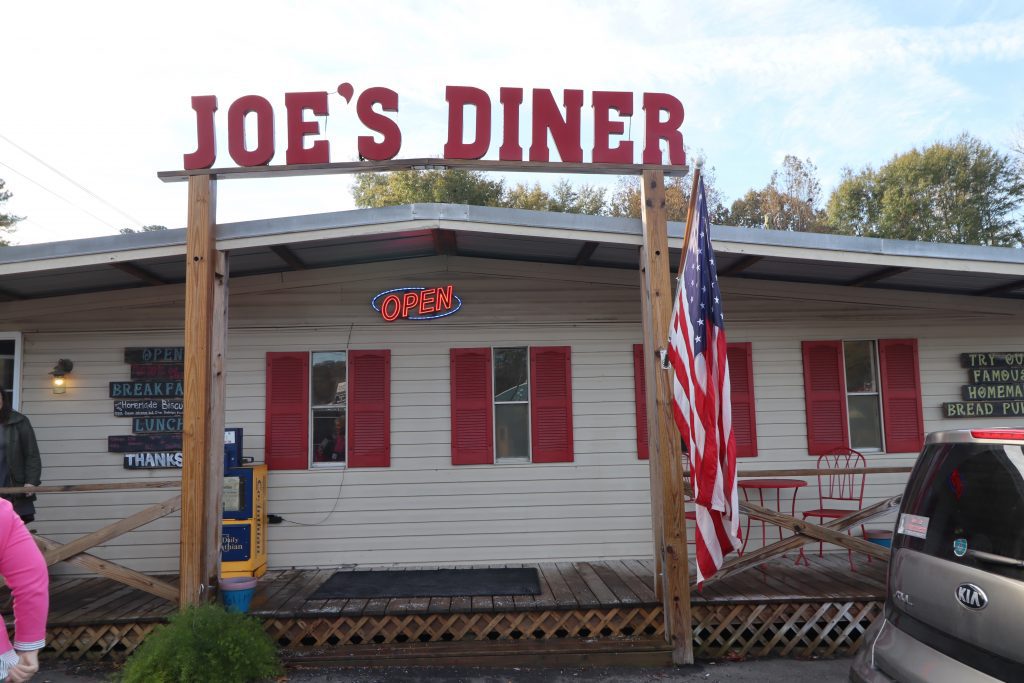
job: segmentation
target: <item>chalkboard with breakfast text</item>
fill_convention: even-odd
[[[131,434],[112,435],[108,437],[108,452],[121,454],[124,469],[180,469],[182,465],[181,447],[181,433],[183,429],[184,365],[184,347],[129,347],[124,350],[124,362],[130,366],[128,380],[109,381],[109,397],[114,399],[114,416],[131,419]]]

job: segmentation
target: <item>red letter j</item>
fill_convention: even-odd
[[[194,153],[184,155],[184,166],[185,170],[208,168],[213,166],[216,156],[214,113],[217,109],[217,101],[216,96],[192,96],[192,108],[196,111],[198,148]]]

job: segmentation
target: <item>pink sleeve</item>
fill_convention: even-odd
[[[0,573],[11,589],[14,602],[15,626],[15,638],[14,647],[19,650],[39,650],[45,645],[46,623],[49,603],[48,586],[48,571],[43,557],[30,534],[7,500],[0,499]],[[11,648],[5,631],[0,636],[0,654]]]

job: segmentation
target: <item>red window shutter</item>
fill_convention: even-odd
[[[390,350],[354,350],[348,352],[347,359],[348,370],[347,401],[348,405],[347,464],[351,467],[388,467],[390,463]]]
[[[493,409],[491,348],[464,348],[450,350],[451,418],[452,465],[494,463],[493,437]]]
[[[920,452],[924,441],[924,433],[917,339],[881,339],[878,343],[881,375],[885,441],[887,453]]]
[[[532,452],[532,461],[536,463],[573,462],[573,430],[572,413],[571,358],[570,347],[530,347],[530,392]]]
[[[638,458],[644,460],[649,459],[649,452],[648,429],[646,402],[646,380],[644,362],[643,344],[634,344],[633,351],[635,398],[636,416],[637,448]]]
[[[309,354],[305,352],[268,352],[266,357],[265,461],[269,470],[284,470],[307,469],[309,462]]]
[[[756,416],[752,364],[752,343],[728,343],[727,348],[731,394],[732,423],[736,447],[737,457],[748,457],[757,456]]]
[[[810,455],[822,455],[835,448],[848,447],[849,442],[843,346],[841,341],[802,341],[808,447]]]

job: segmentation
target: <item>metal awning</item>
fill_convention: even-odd
[[[637,270],[642,231],[641,220],[447,204],[415,204],[402,206],[258,220],[217,225],[217,247],[229,251],[232,277],[445,255]],[[1024,299],[1024,249],[968,246],[715,226],[712,234],[720,277]],[[0,300],[20,300],[182,283],[185,276],[185,229],[0,248]],[[669,223],[670,259],[677,268],[683,232],[682,223]]]

